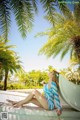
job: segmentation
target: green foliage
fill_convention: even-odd
[[[55,0],[40,0],[43,5],[44,11],[45,9],[46,14],[45,18],[51,23],[54,25],[54,14],[56,10],[55,8],[56,2]]]
[[[25,86],[24,84],[17,82],[19,83],[8,83],[7,88],[9,90],[22,89],[36,89],[34,88],[42,89],[44,87],[41,85],[36,85],[38,86],[31,85],[27,85]],[[0,83],[0,90],[3,90],[4,88],[4,84],[2,83]]]
[[[28,89],[41,88],[42,90],[43,86],[41,83],[42,81],[46,81],[44,82],[47,83],[49,79],[48,77],[48,73],[46,71],[39,71],[33,70],[29,72],[25,72],[25,74],[22,73],[24,72],[19,72],[19,74],[15,74],[13,78],[14,79],[8,80],[7,90],[8,89],[10,90],[15,89]],[[80,74],[80,69],[75,69],[73,72],[73,70],[70,66],[69,68],[61,70],[60,73],[61,74],[65,77],[68,79],[66,80],[69,80],[75,84],[79,85],[80,83],[80,76],[79,72]],[[1,81],[0,85],[0,89],[3,89],[3,81]],[[49,66],[47,70],[48,70],[48,72],[51,70],[52,70],[52,66]],[[17,80],[15,79],[18,78]],[[28,80],[27,78],[28,76]]]
[[[8,84],[7,89],[21,89],[25,88],[22,84],[18,83],[13,83],[15,84]]]
[[[3,82],[0,82],[0,90],[3,90],[4,86]],[[1,80],[0,79],[0,81],[1,81]]]
[[[43,71],[37,70],[33,70],[29,72],[25,72],[24,70],[21,70],[14,74],[13,77],[14,75],[13,79],[10,79],[10,76],[8,79],[8,89],[26,89],[39,88],[43,88],[43,85],[41,83],[42,81],[46,81],[44,82],[47,83],[49,79],[48,75],[48,71],[49,72],[54,69],[52,66],[49,66],[47,70]]]
[[[58,0],[58,5],[61,11],[64,16],[70,18],[71,16],[71,12],[67,5],[66,4],[65,0]]]
[[[40,71],[37,71],[33,70],[30,72],[22,72],[22,70],[13,75],[14,76],[13,79],[10,79],[11,74],[10,76],[9,74],[8,86],[7,84],[7,89],[28,89],[37,88],[41,88],[44,86],[40,83],[44,80],[47,84],[49,77],[48,79],[48,75],[47,72],[43,71],[44,72]],[[0,87],[2,90],[3,88],[3,82],[1,82]]]
[[[29,0],[28,1],[20,0],[11,0],[11,3],[10,3],[15,16],[17,23],[19,31],[20,31],[23,38],[26,37],[26,33],[32,28],[33,16],[33,7]]]
[[[3,80],[4,72],[2,68],[0,68],[0,82]]]
[[[10,14],[11,14],[10,11],[10,7],[9,0],[0,0],[0,28],[3,35],[4,33],[4,40],[7,41],[9,30],[11,21]]]
[[[16,69],[17,69],[21,68],[20,63],[19,56],[17,56],[17,55],[13,50],[9,50],[15,46],[10,45],[12,46],[5,44],[6,43],[0,40],[0,67],[6,70],[9,70],[12,74],[14,70],[16,73]]]
[[[38,12],[37,2],[39,1],[35,0],[30,1],[32,2],[32,5],[35,11],[35,13],[39,13]]]
[[[65,76],[67,79],[75,84],[80,85],[80,69],[74,69],[71,67],[66,68],[68,69],[61,70],[61,74]]]
[[[77,14],[75,14],[76,9],[74,9],[74,12],[71,12],[70,10],[70,14],[67,14],[67,16],[70,15],[70,17],[66,17],[65,15],[55,12],[54,25],[54,27],[52,27],[46,32],[44,32],[40,35],[44,35],[43,34],[48,36],[48,40],[46,44],[40,49],[39,54],[44,54],[48,57],[53,57],[51,56],[55,57],[59,54],[61,54],[61,61],[67,53],[70,53],[70,59],[72,59],[72,55],[74,55],[75,58],[80,59],[80,46],[79,48],[80,44],[80,26],[79,28],[80,24],[80,19],[78,16],[79,19],[76,19],[77,15],[76,17]],[[80,4],[79,2],[77,6],[79,6]],[[80,12],[78,11],[77,11],[78,13]]]
[[[1,28],[0,28],[2,32],[3,35],[4,33],[5,42],[8,38],[8,36],[11,20],[11,13],[13,12],[15,16],[15,20],[16,19],[19,31],[20,31],[23,38],[26,37],[26,33],[32,28],[32,26],[34,15],[34,8],[37,9],[36,4],[36,2],[32,2],[33,0],[32,1],[26,0],[28,1],[20,0],[1,0],[0,3],[0,22]]]
[[[36,87],[41,86],[41,82],[44,80],[46,83],[48,80],[48,76],[46,72],[42,72],[38,70],[39,71],[31,70],[33,71],[26,73],[28,72],[20,72],[17,74],[16,75],[18,78],[20,82],[21,82],[26,86],[31,86],[29,87],[33,86]]]
[[[80,22],[80,0],[78,0],[79,4],[75,4],[74,9],[76,10],[74,12],[76,21]]]
[[[38,0],[40,1],[36,0],[0,0],[0,27],[1,25],[0,29],[2,33],[0,33],[4,35],[4,38],[5,42],[6,42],[8,38],[8,34],[10,30],[11,22],[11,13],[13,13],[15,17],[16,23],[17,21],[18,29],[21,33],[22,37],[25,38],[28,32],[32,29],[35,13],[39,12],[38,11],[38,4],[40,4],[41,3],[46,14],[45,18],[48,19],[49,22],[53,24],[51,25],[54,25],[54,20],[55,16],[56,6],[61,9],[60,10],[60,12],[61,10],[64,15],[70,14],[70,13],[66,4],[62,3],[61,4],[59,0]],[[76,6],[76,10],[79,10],[79,7]]]
[[[19,60],[19,56],[17,56],[17,54],[12,50],[10,49],[15,46],[10,45],[12,46],[8,45],[7,46],[7,41],[6,43],[1,39],[3,39],[0,35],[0,66],[1,72],[2,72],[0,76],[5,76],[4,77],[4,88],[6,91],[7,85],[7,80],[9,72],[12,74],[15,72],[19,71],[18,70],[22,68],[21,65],[21,61]],[[3,75],[2,74],[3,72]],[[3,80],[3,77],[2,78]]]

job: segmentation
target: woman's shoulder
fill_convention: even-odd
[[[56,90],[59,90],[59,86],[55,83],[57,82],[52,81],[51,88],[56,88]]]
[[[56,86],[56,82],[52,81],[51,84]]]

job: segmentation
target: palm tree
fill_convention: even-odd
[[[5,42],[0,41],[0,62],[1,66],[0,66],[2,69],[4,73],[4,90],[8,89],[7,88],[7,80],[9,72],[11,72],[13,75],[14,72],[18,72],[16,71],[21,68],[19,57],[17,55],[13,50],[10,50],[13,46],[6,45]]]
[[[0,0],[0,27],[1,25],[0,29],[2,33],[0,33],[4,35],[5,42],[8,38],[8,34],[10,29],[11,23],[11,14],[13,13],[15,17],[16,23],[17,21],[18,28],[21,33],[22,37],[26,37],[27,32],[30,31],[33,25],[34,17],[36,12],[37,14],[38,10],[38,0]],[[65,8],[65,12],[63,12],[64,14],[68,12],[69,12],[69,11],[65,3],[63,3],[59,2],[64,0],[40,0],[39,2],[42,4],[44,9],[46,13],[46,17],[49,21],[53,21],[52,25],[54,22],[54,11],[56,10],[55,7],[57,4],[61,10],[62,11],[64,11]]]
[[[18,70],[20,71],[15,74],[15,78],[17,78],[19,82],[24,83],[25,87],[27,85],[29,85],[29,75],[22,69],[20,70]]]
[[[72,60],[71,58],[69,62],[71,67],[76,66],[79,68],[80,68],[79,59],[78,59],[73,56],[72,55]]]
[[[40,49],[39,53],[42,54],[43,54],[43,53],[49,57],[54,56],[52,57],[56,57],[60,52],[61,56],[61,59],[63,59],[65,55],[66,55],[69,51],[71,60],[73,57],[73,55],[75,59],[79,59],[77,60],[79,63],[80,65],[80,14],[79,16],[80,12],[80,1],[79,3],[74,5],[74,10],[72,13],[70,10],[69,15],[69,17],[67,13],[67,15],[65,15],[58,13],[55,12],[54,27],[53,27],[46,32],[41,33],[41,35],[45,35],[44,34],[48,36],[48,40],[46,44]]]

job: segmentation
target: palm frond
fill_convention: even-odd
[[[55,12],[54,20],[54,24],[58,25],[57,24],[57,23],[61,23],[65,22],[65,17],[60,14],[57,12]]]
[[[58,0],[58,5],[60,10],[66,18],[71,18],[71,12],[68,6],[67,5],[65,0]]]
[[[55,4],[56,4],[55,0],[40,0],[40,1],[43,5],[44,11],[45,9],[46,14],[45,18],[52,24],[54,25],[54,14],[56,10],[55,8]]]
[[[56,15],[54,20],[55,20],[54,28],[49,29],[49,31],[45,32],[44,33],[44,34],[48,36],[48,40],[46,44],[40,49],[39,54],[44,54],[48,57],[52,57],[50,56],[56,57],[60,52],[61,56],[61,60],[63,59],[66,53],[71,51],[71,55],[70,53],[71,57],[74,49],[76,56],[77,54],[76,50],[75,52],[75,46],[74,48],[75,41],[77,44],[77,40],[74,39],[76,35],[79,36],[80,36],[80,28],[79,28],[77,23],[76,23],[75,19],[70,18],[70,19],[65,18],[63,15],[58,15],[60,14],[58,13],[56,13],[57,17]],[[60,18],[58,20],[56,19],[60,16]],[[79,44],[79,38],[78,40],[78,44],[77,47]],[[71,41],[72,38],[72,43]],[[41,34],[43,35],[43,33]]]
[[[74,13],[76,21],[80,23],[80,0],[79,0],[77,4],[74,4]]]
[[[69,43],[69,39],[68,42],[67,40],[65,44],[67,45],[64,45],[61,56],[61,60],[64,58],[66,53],[70,52],[71,48],[71,45]]]
[[[9,0],[0,0],[0,28],[2,33],[4,37],[5,43],[7,41],[8,37],[8,36],[10,25],[11,20],[10,15],[10,9]]]
[[[51,56],[55,57],[60,53],[63,48],[63,46],[66,44],[64,43],[65,39],[64,41],[65,37],[61,36],[56,33],[56,34],[52,36],[51,34],[51,37],[49,36],[48,42],[41,48],[39,52],[40,54],[44,54],[48,56],[46,57],[51,57]]]
[[[38,14],[37,2],[37,0],[32,0],[32,4],[36,14],[37,12]]]
[[[15,15],[16,20],[18,25],[18,28],[21,33],[23,38],[27,37],[26,36],[26,33],[31,30],[32,26],[33,18],[34,18],[33,13],[33,8],[31,2],[28,0],[24,1],[20,0],[12,0],[11,3],[12,9]]]

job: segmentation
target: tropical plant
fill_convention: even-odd
[[[13,73],[12,74],[17,71],[17,70],[21,68],[20,62],[21,63],[19,59],[19,55],[18,57],[17,54],[12,50],[10,49],[14,46],[10,45],[6,45],[5,42],[4,43],[1,39],[0,42],[0,67],[2,70],[4,74],[4,90],[6,90],[7,86],[7,80],[9,72]]]
[[[22,69],[13,76],[18,79],[17,80],[17,81],[24,84],[25,86],[30,84],[28,83],[30,82],[28,73],[27,73]]]
[[[39,12],[38,11],[38,7],[40,7],[37,5],[41,3],[42,4],[44,9],[46,13],[46,17],[49,21],[53,21],[52,25],[54,22],[54,11],[56,10],[55,7],[56,5],[59,6],[59,7],[64,14],[69,11],[65,3],[61,2],[62,1],[64,0],[38,0],[40,1],[34,0],[0,0],[0,27],[1,25],[0,29],[2,33],[0,34],[4,34],[4,36],[5,42],[8,38],[8,34],[10,29],[11,23],[11,15],[14,14],[16,22],[17,22],[18,28],[21,33],[22,37],[26,37],[26,33],[31,30],[31,27],[32,29],[35,13]]]
[[[78,69],[74,69],[70,67],[66,68],[68,69],[61,70],[61,74],[64,76],[70,81],[74,83],[79,85],[80,83],[80,70]]]
[[[25,72],[24,70],[22,71],[23,70],[19,71],[16,75],[15,73],[15,76],[17,79],[18,84],[19,82],[25,86],[31,88],[33,87],[31,86],[36,87],[42,86],[41,82],[44,80],[46,83],[48,81],[48,77],[47,72],[43,71],[42,73],[40,70],[33,70],[29,72]]]
[[[29,80],[31,81],[30,84],[31,82],[33,86],[37,86],[39,84],[41,77],[41,71],[37,70],[39,71],[31,70],[33,71],[29,72]]]
[[[70,53],[70,59],[71,57],[71,60],[73,55],[75,59],[78,59],[78,63],[80,64],[80,14],[79,16],[80,12],[80,1],[76,4],[74,4],[74,9],[73,13],[70,9],[69,12],[66,14],[65,15],[57,12],[54,13],[55,18],[54,19],[54,27],[53,27],[46,32],[41,33],[38,35],[46,35],[48,36],[48,40],[46,44],[41,48],[39,52],[40,54],[44,54],[48,56],[46,57],[51,57],[51,56],[55,57],[59,54],[61,54],[61,59],[63,59],[66,54],[69,53]]]
[[[70,58],[69,64],[70,62],[70,66],[72,69],[76,69],[80,70],[80,64],[79,59],[78,59],[73,56],[71,60]]]

